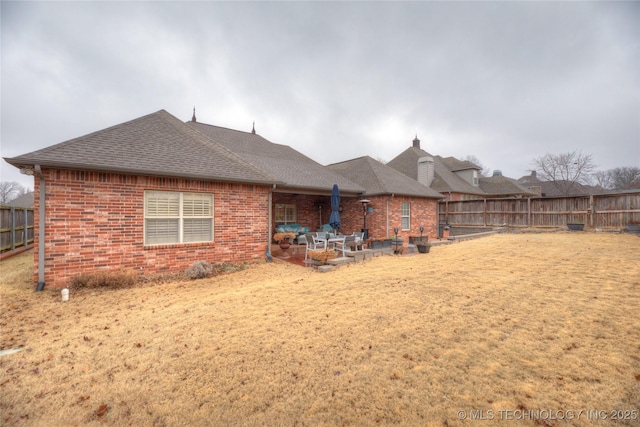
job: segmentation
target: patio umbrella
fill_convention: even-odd
[[[337,230],[341,228],[340,216],[339,211],[340,201],[340,197],[339,190],[337,184],[334,184],[333,186],[331,198],[331,207],[332,211],[330,216],[329,223],[333,229]]]

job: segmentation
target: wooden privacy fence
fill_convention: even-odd
[[[640,223],[640,191],[631,193],[593,195],[564,197],[489,199],[457,201],[444,201],[439,203],[439,221],[441,225],[448,224],[455,226],[499,226],[522,227],[559,227],[564,226],[568,223],[584,223],[587,227],[600,228],[622,228],[631,223]]]
[[[34,208],[19,208],[15,207],[1,206],[0,209],[0,252],[10,251],[20,247],[30,245],[34,240]]]

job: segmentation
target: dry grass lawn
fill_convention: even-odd
[[[545,419],[516,421],[516,425],[640,425],[640,238],[631,234],[558,232],[505,234],[433,248],[428,255],[380,257],[325,274],[281,262],[256,265],[242,271],[205,280],[141,286],[128,289],[71,291],[70,301],[62,304],[59,291],[33,292],[31,252],[1,262],[0,350],[24,345],[23,351],[0,357],[0,425],[134,425],[138,426],[211,425],[311,425],[407,425],[412,426],[515,425],[509,418],[538,413]],[[578,414],[570,421],[547,416],[545,411],[604,411]],[[611,421],[612,413],[628,420]]]

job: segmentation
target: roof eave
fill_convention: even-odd
[[[4,158],[8,163],[20,169],[30,167],[34,167],[36,164],[42,167],[82,171],[86,171],[110,173],[120,173],[130,175],[138,175],[160,177],[166,177],[183,178],[207,181],[263,185],[281,185],[286,183],[276,180],[265,180],[241,178],[233,178],[221,176],[196,174],[173,173],[168,171],[154,171],[125,168],[84,165],[60,162],[35,161],[37,160],[26,161],[13,158]]]

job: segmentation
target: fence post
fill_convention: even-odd
[[[483,226],[487,226],[487,198],[483,199]]]
[[[11,250],[15,250],[15,243],[16,239],[15,230],[15,224],[16,220],[15,215],[15,207],[12,206],[11,209]]]
[[[531,197],[528,197],[527,200],[527,227],[531,227]]]

